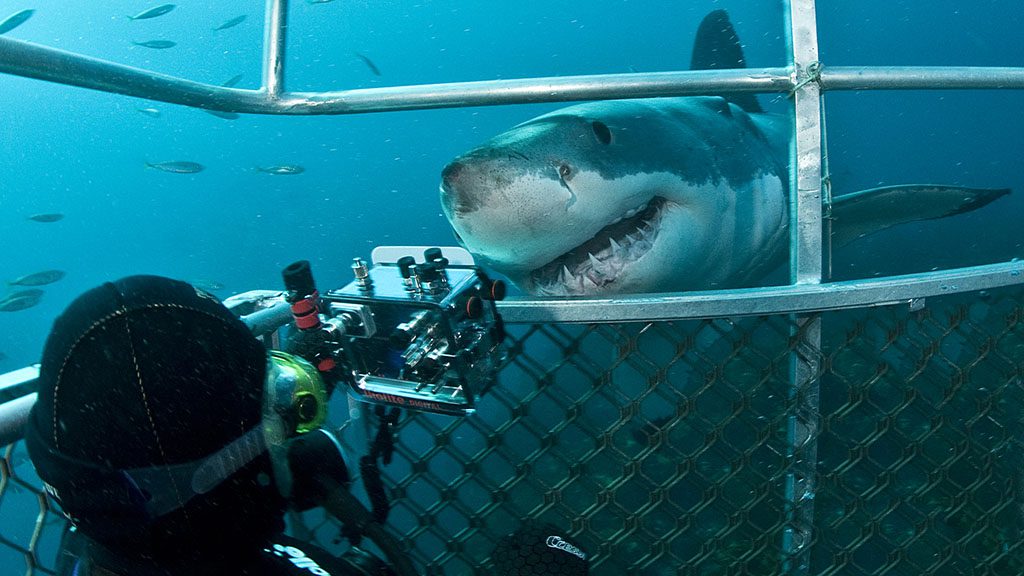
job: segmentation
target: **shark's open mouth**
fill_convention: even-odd
[[[659,233],[662,213],[666,200],[661,197],[654,197],[651,201],[630,211],[598,232],[594,237],[545,265],[531,272],[529,277],[537,294],[561,296],[588,292],[596,287],[601,287],[614,282],[624,268],[650,250]]]

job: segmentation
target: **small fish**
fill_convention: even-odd
[[[170,162],[150,163],[146,163],[146,167],[154,168],[166,172],[181,174],[194,174],[202,171],[206,168],[199,163],[186,161],[168,161]]]
[[[64,214],[60,213],[41,213],[28,216],[28,219],[36,222],[49,223],[56,222],[64,218]]]
[[[247,16],[245,15],[240,15],[225,22],[212,30],[217,31],[228,29],[236,26],[246,20]]]
[[[237,85],[241,80],[244,76],[243,74],[239,74],[232,77],[221,85],[223,87],[233,87]]]
[[[142,108],[136,110],[145,115],[150,117],[157,118],[161,116],[161,112],[157,109],[152,107]]]
[[[209,114],[223,119],[230,120],[237,120],[240,116],[238,113],[221,111],[211,110],[202,110]]]
[[[261,167],[257,167],[257,170],[264,173],[275,175],[297,175],[302,173],[305,171],[304,167],[296,165],[276,165],[278,166]]]
[[[207,292],[214,292],[222,290],[226,287],[223,284],[214,280],[206,279],[194,279],[187,282],[196,288],[198,288]]]
[[[373,74],[377,76],[381,76],[381,72],[374,62],[364,55],[358,52],[354,55],[363,62],[370,70]]]
[[[319,4],[324,4],[334,1],[332,0],[308,0],[308,3],[312,5]]]
[[[167,4],[159,6],[144,11],[134,16],[128,16],[128,20],[141,20],[154,18],[166,14],[175,8],[175,4]]]
[[[16,28],[27,21],[33,15],[35,10],[31,9],[26,9],[14,14],[6,19],[2,22],[0,22],[0,35],[4,34]]]
[[[177,43],[173,41],[165,40],[149,40],[151,41],[139,42],[132,42],[132,44],[153,49],[166,49],[171,48],[177,45]]]
[[[207,113],[220,118],[228,120],[237,120],[240,116],[238,113],[232,112],[209,110],[203,110]],[[224,87],[233,87],[243,78],[243,74],[238,74],[229,79],[220,86]]]
[[[16,286],[40,286],[50,284],[58,281],[65,277],[65,272],[60,270],[48,270],[23,276],[8,282],[9,285]]]
[[[8,357],[6,354],[1,351],[0,352],[0,362],[7,359]]]
[[[37,289],[17,291],[10,294],[0,301],[0,312],[10,312],[23,310],[37,305],[41,300],[44,291]]]

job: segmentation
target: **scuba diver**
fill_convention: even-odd
[[[156,276],[132,276],[85,291],[56,319],[44,347],[38,379],[38,397],[25,427],[25,442],[40,479],[71,524],[62,541],[56,572],[60,576],[285,576],[405,576],[417,573],[403,550],[348,490],[349,476],[339,441],[323,427],[328,391],[317,369],[297,356],[265,348],[248,327],[213,296],[184,282]],[[530,521],[498,543],[492,558],[498,574],[511,576],[586,575],[587,556],[577,544],[550,525]],[[344,523],[343,534],[355,543],[341,557],[284,534],[286,509],[307,510],[321,505]],[[358,547],[355,535],[367,535],[384,553],[389,563]]]
[[[268,351],[244,324],[211,295],[179,281],[153,276],[131,276],[84,292],[58,317],[47,339],[41,361],[38,396],[26,428],[26,443],[38,474],[71,523],[63,544],[57,573],[78,576],[326,575],[330,576],[412,574],[410,563],[397,571],[390,551],[374,538],[392,565],[353,545],[340,557],[284,535],[286,507],[292,505],[304,510],[333,501],[332,514],[356,499],[347,492],[348,472],[337,441],[328,431],[315,427],[327,410],[306,395],[292,406],[296,359]],[[352,518],[362,529],[373,521]]]

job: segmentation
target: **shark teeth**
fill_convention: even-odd
[[[651,201],[631,210],[600,231],[595,237],[531,273],[533,287],[538,293],[553,296],[562,296],[592,293],[598,288],[613,283],[624,269],[651,249],[658,235],[662,208],[666,202],[663,198],[656,197]]]
[[[636,214],[641,212],[647,208],[650,202],[647,202],[635,208],[628,210],[625,215],[617,218],[611,222],[611,225],[617,224],[623,220],[634,217]]]

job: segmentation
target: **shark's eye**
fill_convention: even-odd
[[[558,168],[558,172],[561,179],[564,181],[571,179],[572,173],[572,168],[567,164],[561,164]]]
[[[596,138],[603,144],[607,145],[611,143],[612,135],[608,126],[602,122],[598,121],[593,121],[591,125]]]

